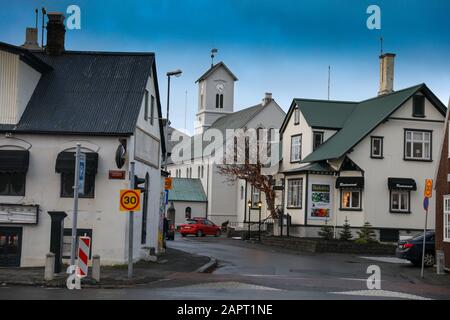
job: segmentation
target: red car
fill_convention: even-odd
[[[187,220],[187,224],[180,225],[178,229],[179,233],[184,237],[187,235],[194,235],[198,237],[202,237],[208,235],[213,235],[217,237],[221,235],[221,228],[209,220],[204,218],[194,218]]]

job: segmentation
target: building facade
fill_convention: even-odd
[[[53,34],[55,28],[64,28],[62,15],[49,16],[47,49],[30,50],[0,42],[0,134],[0,266],[44,266],[46,253],[52,252],[64,259],[70,258],[71,230],[73,215],[74,154],[77,143],[81,143],[81,151],[86,154],[86,171],[85,186],[78,203],[78,235],[89,235],[92,239],[91,253],[100,255],[102,264],[122,264],[128,260],[128,215],[119,211],[119,190],[129,188],[129,162],[135,162],[137,176],[145,178],[146,191],[141,194],[142,205],[140,211],[135,212],[134,224],[133,257],[137,260],[147,255],[147,247],[159,248],[158,240],[162,224],[161,215],[162,182],[161,175],[161,155],[165,149],[162,127],[155,58],[154,53],[126,53],[65,51],[64,36],[58,38],[59,33]]]
[[[294,99],[281,129],[283,157],[281,171],[285,188],[282,205],[285,213],[290,215],[292,224],[291,233],[299,236],[316,237],[320,227],[326,224],[335,226],[335,236],[347,219],[356,234],[357,229],[369,221],[381,241],[396,241],[401,237],[409,237],[423,229],[424,215],[422,200],[425,179],[433,176],[439,157],[438,150],[443,138],[442,131],[446,108],[424,84],[397,91],[393,90],[393,54],[381,55],[381,79],[392,79],[381,83],[379,96],[359,102],[300,99]],[[430,226],[434,229],[434,219],[430,219]]]

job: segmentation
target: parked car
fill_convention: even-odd
[[[221,235],[221,227],[216,225],[208,219],[202,218],[191,218],[193,219],[188,219],[186,224],[180,225],[178,229],[179,233],[184,237],[188,235],[194,235],[198,237],[202,237],[208,235],[213,235],[217,237]]]
[[[421,266],[422,262],[423,236],[423,232],[410,239],[404,240],[400,240],[397,247],[396,251],[396,255],[398,258],[405,259],[409,261],[416,266]],[[426,233],[425,244],[425,267],[432,267],[435,263],[435,235],[434,231],[430,231]]]
[[[175,237],[175,226],[172,220],[168,219],[167,221],[168,225],[168,230],[166,236],[166,240],[171,240],[173,241]]]

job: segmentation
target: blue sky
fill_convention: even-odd
[[[76,50],[151,51],[156,53],[162,104],[166,103],[166,71],[180,68],[184,72],[182,77],[174,79],[171,90],[171,120],[175,127],[184,128],[185,94],[187,90],[187,127],[192,131],[197,105],[197,88],[194,82],[210,65],[209,50],[214,47],[220,49],[216,61],[224,61],[240,80],[236,83],[235,111],[258,103],[266,92],[272,92],[275,99],[286,111],[294,97],[325,99],[327,95],[327,69],[331,64],[331,98],[339,100],[362,100],[376,95],[379,81],[379,69],[380,35],[384,38],[384,51],[396,53],[395,88],[399,89],[425,82],[446,105],[450,95],[450,0],[391,0],[387,1],[345,0],[276,1],[262,0],[133,0],[124,1],[112,0],[34,0],[8,1],[0,0],[3,9],[0,13],[0,41],[19,45],[23,43],[25,27],[34,25],[34,8],[46,7],[48,11],[65,11],[71,3],[81,7],[81,30],[69,30],[66,37],[66,48]],[[366,8],[373,4],[381,7],[381,30],[368,30]]]

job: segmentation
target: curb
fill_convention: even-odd
[[[218,263],[217,259],[213,258],[210,258],[210,261],[195,271],[197,273],[209,273],[213,271],[218,265]]]

